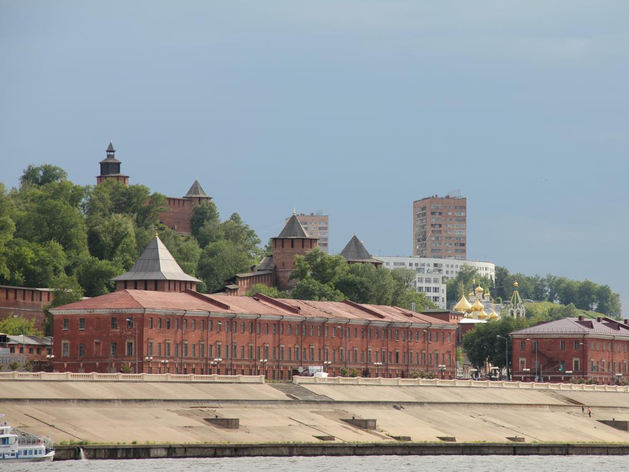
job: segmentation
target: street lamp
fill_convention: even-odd
[[[379,369],[382,365],[382,362],[374,362],[374,366],[376,367],[376,378],[378,378],[378,375]]]
[[[325,361],[323,362],[324,372],[327,372],[327,368],[331,365],[331,361]]]
[[[442,379],[446,379],[445,378],[446,365],[438,365],[439,371],[441,372],[442,378]]]
[[[53,371],[53,366],[54,354],[48,354],[47,356],[46,354],[46,359],[47,359],[50,371]]]
[[[263,371],[265,379],[266,379],[266,365],[268,361],[268,359],[264,358],[266,359],[260,359],[260,361],[259,361]]]
[[[477,380],[477,376],[475,375],[478,371],[478,369],[474,368],[470,369],[469,370],[469,371],[471,374],[472,379]]]
[[[507,337],[503,337],[503,336],[498,335],[495,337],[500,338],[505,340],[506,354],[506,364],[505,369],[506,367],[506,373],[507,381],[509,381],[509,358],[508,339],[508,335]]]
[[[138,371],[138,336],[137,325],[132,317],[130,317],[126,319],[129,328],[129,324],[130,325],[134,327],[135,331],[134,354],[135,354],[135,368],[134,372],[137,373]]]
[[[538,359],[538,342],[534,340],[535,352],[536,356],[535,357],[535,368],[536,382],[538,382],[542,379],[540,379],[540,375],[538,373],[538,365],[539,367]],[[526,338],[527,342],[532,340],[530,338]]]
[[[149,373],[152,373],[152,366],[151,364],[153,360],[153,357],[151,356],[147,356],[144,358],[147,363],[148,361],[149,369]]]
[[[168,373],[168,366],[169,360],[162,360],[159,362],[163,365],[162,366],[166,373]]]
[[[220,374],[219,366],[222,361],[222,358],[214,358],[214,360],[209,363],[213,366],[216,366],[217,370],[217,374]]]

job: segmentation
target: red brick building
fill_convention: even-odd
[[[193,207],[212,200],[205,192],[198,181],[196,179],[186,195],[181,198],[175,197],[167,197],[166,205],[167,207],[159,216],[159,220],[168,227],[181,234],[187,235],[191,235],[191,226],[190,221],[193,214]],[[97,186],[107,180],[114,180],[124,185],[129,186],[129,176],[125,175],[121,173],[121,161],[115,158],[115,150],[111,141],[106,151],[106,158],[100,162],[100,174],[97,178]]]
[[[6,286],[0,285],[0,320],[12,316],[18,316],[35,321],[35,327],[40,330],[43,329],[44,319],[45,319],[44,306],[53,301],[54,297],[53,291],[48,288],[37,288]]]
[[[512,352],[513,380],[533,381],[537,378],[545,382],[568,382],[573,378],[591,379],[602,384],[613,384],[627,378],[627,365],[629,361],[629,320],[621,322],[608,318],[587,319],[581,316],[577,318],[569,318],[541,324],[533,327],[511,333],[512,339]]]
[[[325,366],[332,375],[339,375],[342,368],[355,369],[368,376],[407,376],[416,371],[439,373],[446,378],[455,378],[457,324],[395,307],[357,304],[352,302],[321,302],[270,298],[263,295],[252,297],[198,294],[193,288],[158,283],[164,276],[172,280],[182,278],[181,269],[162,260],[171,257],[157,237],[149,248],[153,255],[142,255],[128,277],[117,278],[118,291],[54,309],[54,368],[59,371],[94,372],[118,371],[127,366],[139,372],[263,374],[272,379],[289,379],[300,368]],[[283,238],[281,234],[275,241],[300,241],[290,249],[305,249],[310,238]],[[138,290],[128,286],[138,280]]]

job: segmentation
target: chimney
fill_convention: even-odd
[[[624,319],[624,323],[625,325],[629,325],[629,319]]]
[[[583,315],[579,315],[578,317],[578,321],[584,321],[584,317]]]
[[[602,317],[597,317],[597,322],[601,323],[602,321]]]

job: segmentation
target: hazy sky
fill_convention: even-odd
[[[412,253],[412,200],[458,189],[468,198],[468,258],[488,260],[526,274],[555,274],[610,285],[629,307],[629,198],[626,191],[629,174],[629,1],[614,1],[348,1],[284,1],[80,2],[0,0],[0,181],[14,187],[28,163],[61,165],[75,183],[93,184],[110,138],[132,183],[141,183],[168,196],[183,196],[197,177],[225,218],[237,211],[264,241],[279,232],[294,206],[306,213],[321,210],[330,215],[330,246],[338,253],[355,232],[374,255],[407,255]]]

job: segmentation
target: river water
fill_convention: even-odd
[[[432,472],[451,471],[479,472],[490,471],[502,472],[507,471],[539,472],[624,471],[629,469],[629,459],[624,456],[373,456],[349,457],[345,457],[233,458],[117,460],[85,461],[64,461],[49,463],[12,464],[0,465],[0,470],[13,472],[68,471],[108,472],[114,470],[136,472],[194,472],[198,471],[255,472],[271,471],[276,472],[296,472],[305,471],[328,472],[344,472],[349,471],[370,472],[397,471],[406,472],[428,470]]]

